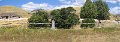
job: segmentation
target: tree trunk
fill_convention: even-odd
[[[102,27],[99,25],[101,24],[101,20],[97,20],[99,21],[98,26],[98,27]]]

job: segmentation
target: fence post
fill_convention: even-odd
[[[56,21],[52,20],[52,28],[50,29],[55,29],[55,22]]]

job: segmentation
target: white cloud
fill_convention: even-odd
[[[113,3],[120,3],[120,0],[105,0],[106,2]]]
[[[60,2],[65,4],[66,6],[66,4],[69,5],[79,6],[83,6],[83,4],[84,4],[86,0],[59,0]]]
[[[120,14],[120,7],[115,7],[110,9],[110,13],[115,14]]]
[[[22,8],[26,10],[31,10],[29,11],[41,8],[44,9],[58,9],[66,7],[71,7],[75,6],[73,7],[77,6],[81,6],[82,7],[86,0],[59,0],[62,4],[63,2],[63,5],[57,6],[50,5],[46,3],[39,4],[31,2],[29,2],[25,4],[22,5]]]
[[[59,0],[62,4],[63,2],[63,5],[57,6],[53,9],[58,9],[68,7],[73,7],[78,6],[82,7],[84,4],[86,0]]]
[[[38,3],[29,2],[27,3],[22,5],[22,8],[26,10],[30,10],[31,12],[31,10],[40,9],[48,9],[52,8],[52,6],[47,4],[48,3],[36,4]]]
[[[71,2],[72,1],[62,0],[58,0],[61,2],[65,4],[70,4]]]
[[[62,6],[57,6],[53,8],[56,9],[57,9],[69,7],[74,7],[72,6],[76,7],[73,5],[60,5]]]

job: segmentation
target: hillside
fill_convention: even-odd
[[[17,7],[11,6],[0,6],[0,14],[7,13],[12,13],[17,14],[21,16],[26,18],[30,17],[30,14],[29,16],[28,11],[26,11]]]
[[[116,15],[120,17],[120,14],[118,14]]]
[[[118,20],[120,20],[120,14],[118,14],[116,15]]]
[[[80,10],[81,8],[77,6],[76,7],[72,7],[76,10],[76,16],[77,14],[80,18]],[[51,10],[46,10],[48,13],[49,14],[53,11]]]
[[[0,6],[0,14],[5,13],[14,13],[22,16],[26,18],[28,18],[32,15],[27,13],[29,13],[29,12],[20,8],[12,6]],[[77,6],[76,7],[72,7],[76,10],[76,16],[77,14],[80,18],[80,13],[81,7]],[[120,17],[116,17],[116,16],[120,16],[120,14],[118,15],[111,14],[110,19],[113,20],[119,19]],[[47,10],[48,14],[50,14],[52,10]]]
[[[74,7],[74,8],[76,11],[76,16],[77,14],[80,18],[80,15],[81,7]]]
[[[30,12],[23,10],[23,9],[12,6],[0,6],[0,14],[8,13],[7,14],[7,15],[11,13],[14,14],[21,16],[21,18],[17,19],[12,19],[4,20],[0,20],[0,27],[5,27],[18,26],[26,26],[28,24],[23,24],[21,23],[25,23],[29,20],[27,19],[32,15],[28,14]]]

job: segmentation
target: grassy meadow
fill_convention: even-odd
[[[54,30],[50,29],[23,29],[17,28],[19,29],[11,28],[7,29],[9,28],[1,28],[0,31],[0,42],[120,42],[120,28],[98,28],[90,29],[92,28],[84,29],[75,30],[71,29],[58,29]]]

